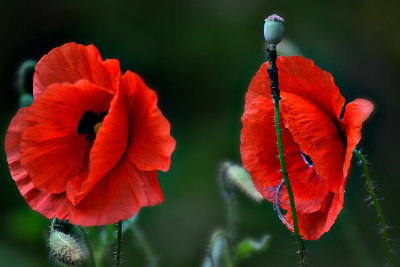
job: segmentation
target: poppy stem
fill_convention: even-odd
[[[154,267],[158,266],[158,260],[147,241],[143,235],[134,223],[130,224],[130,229],[135,238],[142,250],[148,263],[148,266]]]
[[[211,264],[212,267],[215,267],[219,265],[214,262],[214,259],[212,253],[218,238],[221,236],[226,240],[227,244],[228,251],[226,266],[231,267],[235,266],[234,265],[234,260],[232,248],[229,238],[226,232],[220,230],[213,235],[209,245],[209,257]]]
[[[33,60],[28,60],[24,62],[23,62],[18,71],[18,87],[20,96],[21,96],[26,93],[28,93],[26,90],[26,88],[25,77],[28,71],[34,69],[37,63],[37,61]]]
[[[96,267],[96,265],[93,250],[90,239],[89,238],[86,228],[81,226],[77,226],[77,228],[80,232],[84,240],[86,246],[88,250],[89,257],[90,263],[92,267]]]
[[[293,221],[293,227],[299,255],[301,266],[306,266],[302,241],[300,237],[299,232],[296,212],[294,199],[288,176],[286,169],[284,158],[284,154],[282,142],[280,122],[279,104],[280,98],[281,100],[280,94],[278,78],[278,69],[276,65],[277,56],[276,45],[269,45],[267,50],[268,54],[268,59],[270,63],[268,70],[269,78],[271,85],[271,93],[274,101],[275,123],[280,162],[282,174],[289,198]]]
[[[114,260],[115,264],[114,265],[115,267],[119,267],[120,265],[120,256],[121,252],[122,238],[122,221],[121,221],[117,223],[117,243],[115,251],[115,256]]]
[[[373,187],[371,183],[371,179],[369,170],[367,162],[365,158],[361,153],[361,152],[355,149],[353,152],[355,156],[357,156],[361,163],[364,172],[364,176],[366,181],[367,189],[369,193],[370,197],[378,215],[380,222],[380,226],[381,228],[384,241],[385,250],[387,265],[391,267],[392,266],[390,249],[388,232],[387,231],[387,225],[384,216],[383,211],[378,201],[374,192]]]
[[[227,207],[227,225],[228,223],[227,230],[227,237],[229,245],[231,245],[235,237],[236,231],[236,221],[238,216],[236,206],[237,206],[235,197],[232,186],[227,179],[227,171],[230,164],[225,162],[220,165],[219,170],[219,179],[221,184],[222,194],[225,200]]]

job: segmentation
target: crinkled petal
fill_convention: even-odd
[[[320,238],[322,234],[329,231],[336,219],[342,208],[343,208],[344,194],[343,188],[337,194],[331,193],[325,199],[324,207],[316,212],[312,213],[305,213],[297,212],[298,225],[299,229],[299,233],[302,238],[308,240],[316,240]],[[292,227],[293,223],[291,210],[289,209],[285,217],[287,221]],[[288,227],[292,231],[294,230]]]
[[[158,182],[157,171],[144,172],[137,169],[130,161],[128,157],[124,156],[118,164],[102,179],[93,187],[86,196],[74,209],[68,218],[71,223],[79,225],[90,226],[103,225],[112,224],[129,218],[136,214],[139,209],[144,206],[152,206],[161,203],[163,199],[162,193]]]
[[[68,201],[64,193],[54,194],[38,190],[34,185],[28,173],[22,166],[20,162],[21,158],[20,145],[22,134],[29,126],[27,119],[29,115],[29,108],[22,108],[13,119],[8,129],[5,144],[5,148],[11,174],[21,194],[32,209],[42,214],[48,218],[52,218],[56,216],[61,219],[63,219],[68,215],[72,208],[72,206]]]
[[[105,117],[97,134],[92,148],[90,152],[89,161],[89,168],[88,175],[83,177],[77,177],[69,181],[67,188],[67,195],[71,202],[75,205],[84,198],[89,191],[117,164],[123,154],[125,153],[128,141],[128,119],[127,106],[123,95],[119,91],[111,103],[108,113]]]
[[[344,98],[340,93],[334,82],[332,75],[316,66],[312,60],[297,56],[286,57],[280,56],[277,60],[277,65],[279,72],[279,84],[281,92],[286,92],[298,95],[304,98],[318,106],[322,110],[333,120],[338,120],[344,103]],[[262,65],[250,84],[249,89],[246,95],[246,107],[259,95],[269,96],[270,92],[270,84],[267,70],[269,66],[268,61]]]
[[[132,163],[134,163],[139,170],[146,171],[157,170],[166,171],[170,168],[171,155],[175,148],[175,141],[170,134],[170,124],[162,114],[157,105],[157,97],[156,93],[147,87],[139,76],[129,71],[121,79],[120,90],[124,92],[128,103],[129,123],[129,138],[128,147],[126,152]]]
[[[345,159],[343,167],[343,174],[346,178],[349,173],[353,151],[361,138],[361,130],[363,122],[367,119],[373,110],[374,106],[370,101],[362,99],[357,99],[352,102],[346,105],[345,111],[343,119],[347,141],[347,145]]]
[[[316,172],[327,181],[329,190],[333,192],[337,192],[344,182],[344,178],[342,169],[345,153],[345,149],[343,140],[338,129],[329,116],[317,105],[307,99],[297,95],[285,92],[282,92],[281,109],[283,120],[286,128],[288,128],[293,137],[294,141],[299,145],[301,150],[306,154],[310,156],[314,164]]]
[[[85,79],[97,85],[97,86],[112,90],[117,89],[119,82],[119,78],[121,75],[120,68],[118,60],[106,60],[104,63],[96,47],[92,45],[86,46],[74,43],[68,43],[53,49],[46,55],[41,58],[36,67],[34,77],[33,95],[36,100],[50,85],[57,83],[74,83],[80,80]]]
[[[274,108],[271,100],[259,95],[246,109],[242,119],[243,127],[241,135],[241,151],[243,166],[249,171],[255,186],[260,193],[271,202],[278,200],[281,207],[288,210],[288,200],[287,193],[283,186],[279,192],[277,192],[277,186],[281,183],[283,179],[280,166],[278,149],[276,141],[276,132],[274,124]],[[301,152],[299,146],[294,142],[291,134],[286,128],[282,128],[282,135],[286,166],[289,178],[294,195],[297,208],[303,212],[313,212],[321,208],[321,203],[328,192],[326,181],[316,173],[313,167],[308,166],[301,156]]]
[[[105,112],[108,108],[113,95],[108,91],[96,86],[85,80],[81,80],[75,84],[54,84],[47,90],[31,105],[28,120],[30,127],[23,133],[21,144],[22,157],[21,162],[23,166],[29,173],[35,186],[41,190],[53,193],[60,193],[66,191],[66,185],[68,180],[80,174],[84,166],[91,145],[84,136],[77,133],[78,124],[82,116],[85,112],[90,111],[97,113]]]

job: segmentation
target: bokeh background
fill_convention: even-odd
[[[225,226],[225,208],[216,179],[218,163],[227,160],[240,163],[239,140],[245,92],[252,77],[266,57],[262,31],[264,17],[276,12],[285,18],[286,53],[303,55],[314,60],[317,65],[331,73],[347,102],[359,97],[372,100],[376,106],[374,114],[365,125],[362,143],[363,151],[368,154],[371,169],[388,223],[394,228],[390,230],[395,265],[399,265],[400,219],[399,211],[400,197],[399,161],[400,99],[400,38],[397,17],[400,10],[398,1],[375,1],[371,0],[339,1],[196,0],[142,1],[133,0],[117,1],[23,1],[2,0],[0,6],[0,129],[2,146],[8,124],[17,109],[18,93],[15,85],[17,69],[27,59],[37,60],[53,48],[69,41],[96,45],[104,58],[116,58],[120,60],[122,69],[137,72],[159,94],[159,105],[172,125],[172,135],[178,140],[169,173],[160,173],[160,181],[165,197],[164,204],[155,207],[142,209],[137,222],[159,257],[161,266],[198,266],[202,263],[212,230]],[[346,190],[344,208],[331,230],[318,241],[306,242],[309,266],[384,266],[383,243],[378,232],[376,212],[365,200],[367,193],[358,167],[354,164]],[[3,148],[0,163],[0,266],[50,266],[46,245],[48,221],[42,216],[31,210],[20,195],[9,173]],[[272,237],[268,251],[242,262],[240,266],[296,266],[297,258],[294,238],[281,223],[269,203],[255,204],[239,193],[239,237],[259,237],[269,233]],[[127,235],[123,247],[123,266],[144,266],[143,258],[131,236]]]

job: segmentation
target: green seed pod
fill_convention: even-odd
[[[266,41],[268,45],[272,45],[275,46],[282,40],[284,33],[284,19],[279,16],[275,14],[273,14],[265,19],[264,28],[264,36]]]
[[[81,245],[75,238],[71,236],[56,230],[51,232],[48,242],[48,244],[50,251],[50,257],[60,264],[65,264],[75,266],[80,265],[87,259],[86,254],[83,249]]]

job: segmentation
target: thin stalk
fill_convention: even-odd
[[[219,179],[221,184],[222,194],[225,200],[227,207],[227,237],[229,240],[229,244],[231,244],[235,238],[236,230],[236,221],[238,214],[236,207],[236,201],[232,186],[228,181],[226,175],[227,170],[229,166],[229,163],[224,163],[220,165],[219,175]]]
[[[25,93],[28,93],[26,92],[25,81],[25,77],[28,70],[33,69],[34,69],[37,63],[35,60],[29,60],[22,63],[22,64],[19,69],[18,74],[18,87],[20,96],[21,96]]]
[[[234,265],[234,260],[232,248],[228,235],[223,231],[219,231],[215,233],[210,241],[209,248],[210,255],[209,256],[212,267],[216,267],[218,265],[216,265],[212,256],[213,247],[214,247],[216,241],[219,236],[223,236],[225,239],[227,243],[228,250],[228,254],[227,261],[228,259],[227,266],[229,267],[233,267]]]
[[[132,223],[129,228],[134,236],[134,237],[138,243],[140,248],[141,248],[148,263],[148,266],[153,267],[157,267],[158,265],[158,260],[147,241],[143,235],[140,231],[136,226],[135,223]]]
[[[122,236],[122,221],[121,221],[117,223],[117,244],[115,252],[115,260],[114,258],[115,263],[114,265],[115,267],[119,267],[120,265],[120,256],[121,252]]]
[[[77,228],[80,232],[84,240],[86,246],[88,250],[89,255],[90,263],[92,267],[96,267],[96,264],[93,251],[93,247],[92,247],[90,239],[85,228],[81,226],[77,226]]]
[[[390,251],[389,238],[387,230],[387,226],[382,209],[377,199],[372,186],[370,174],[366,159],[365,158],[359,151],[355,149],[353,152],[355,156],[357,156],[361,163],[364,172],[364,176],[366,181],[367,189],[369,193],[370,197],[378,215],[379,221],[380,219],[380,224],[384,241],[384,245],[385,249],[386,259],[388,266],[392,266],[391,255]]]
[[[287,191],[289,198],[291,209],[293,221],[293,227],[299,255],[301,266],[306,266],[302,242],[300,238],[298,227],[297,217],[294,199],[293,194],[291,187],[286,169],[284,158],[284,154],[282,142],[280,122],[279,103],[280,99],[280,93],[278,79],[278,69],[276,65],[277,54],[275,46],[270,46],[268,49],[270,65],[268,69],[269,77],[271,84],[271,92],[274,102],[275,124],[279,154],[281,168],[284,181]]]

